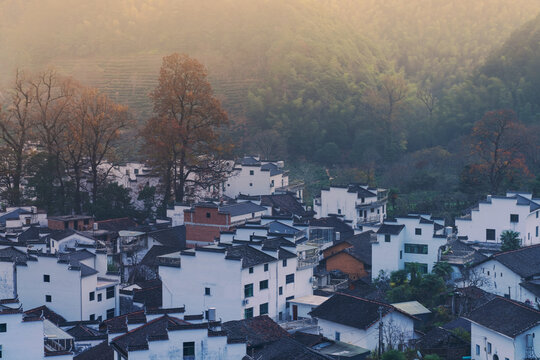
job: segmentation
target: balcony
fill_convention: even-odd
[[[314,267],[318,265],[319,261],[317,257],[309,257],[311,258],[303,259],[298,259],[297,264],[297,270],[301,270]]]

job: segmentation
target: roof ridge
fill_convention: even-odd
[[[131,330],[113,339],[112,341],[115,341],[121,338],[138,330],[144,328],[149,325],[154,323],[168,316],[166,314],[162,316],[147,322],[146,323]]]
[[[488,302],[488,303],[492,301],[497,299],[501,299],[505,301],[520,307],[534,312],[540,315],[540,311],[521,303],[514,300],[503,297],[496,295],[497,296]]]
[[[493,258],[503,255],[520,251],[525,250],[532,248],[540,247],[540,242],[539,244],[535,244],[518,248],[519,249],[510,250],[503,252],[492,254]]]

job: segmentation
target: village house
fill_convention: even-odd
[[[269,215],[269,210],[265,207],[261,206],[248,201],[249,202],[241,202],[225,205],[218,205],[211,203],[197,204],[190,208],[184,211],[184,222],[186,229],[186,239],[188,246],[202,246],[214,243],[214,241],[220,237],[220,232],[231,230],[233,227],[241,225],[249,221],[254,221],[259,219],[264,215]]]
[[[464,216],[460,218],[456,218],[455,223],[459,235],[466,237],[469,242],[478,243],[483,243],[500,244],[500,237],[504,230],[509,230],[519,232],[522,246],[526,246],[540,243],[540,217],[540,200],[532,198],[532,194],[528,193],[509,192],[504,196],[500,196],[488,195],[485,201],[481,201]]]
[[[536,353],[540,348],[540,338],[535,335],[540,333],[540,312],[526,305],[506,298],[497,297],[472,311],[466,318],[471,321],[471,359],[476,360],[511,360],[536,359]]]
[[[352,236],[329,247],[323,250],[323,258],[320,263],[326,271],[338,270],[348,275],[350,280],[355,280],[361,277],[370,276],[372,260],[371,251],[372,244],[371,243],[373,231],[371,230]]]
[[[15,286],[17,295],[24,307],[31,308],[46,305],[51,309],[69,320],[75,321],[104,319],[112,317],[118,312],[118,279],[107,275],[107,261],[105,251],[96,250],[92,252],[85,249],[65,253],[47,254],[33,251],[24,261],[20,260],[15,263]]]
[[[63,230],[70,229],[80,231],[87,231],[93,229],[94,220],[92,216],[82,215],[65,215],[63,216],[58,216],[48,217],[48,227],[53,230]]]
[[[418,268],[421,273],[430,273],[434,265],[440,258],[441,248],[447,244],[447,237],[442,219],[434,218],[428,215],[409,215],[404,217],[398,217],[392,221],[386,220],[377,230],[372,242],[372,278],[374,279],[378,277],[381,271],[389,274],[394,271],[407,269],[414,263]]]
[[[12,232],[20,231],[30,226],[47,226],[47,214],[44,212],[39,210],[34,206],[24,206],[22,207],[8,207],[4,212],[0,212],[0,228],[9,233]]]
[[[270,195],[275,193],[280,188],[287,187],[289,183],[288,173],[283,170],[284,165],[283,161],[271,162],[273,161],[261,161],[259,157],[248,157],[243,158],[235,163],[231,173],[225,182],[223,194],[233,199],[240,195]]]
[[[367,349],[374,350],[378,347],[379,339],[379,319],[382,318],[383,338],[385,346],[398,347],[407,345],[414,337],[414,317],[389,304],[366,299],[343,293],[336,293],[311,312],[311,316],[317,320],[321,335],[332,340],[353,344]]]
[[[269,242],[260,244],[215,245],[197,248],[165,255],[159,257],[159,274],[163,282],[163,307],[185,306],[196,311],[205,311],[211,308],[216,308],[218,317],[226,321],[265,315],[277,320],[285,320],[290,299],[312,294],[312,283],[313,268],[309,266],[300,266],[296,253],[276,243]]]
[[[346,221],[351,221],[351,226],[355,229],[362,229],[362,225],[370,225],[382,223],[386,217],[387,205],[387,189],[372,188],[366,185],[356,184],[351,184],[347,186],[341,186],[333,185],[328,188],[322,189],[320,196],[314,199],[314,209],[316,218],[326,217],[332,215],[342,215]]]
[[[29,316],[22,311],[21,304],[16,300],[9,300],[5,299],[0,301],[0,358],[14,360],[40,359],[69,360],[73,359],[73,354],[71,351],[73,347],[73,340],[71,336],[40,315],[34,316]]]
[[[474,269],[480,280],[476,286],[486,291],[515,300],[526,303],[538,308],[540,304],[540,244],[537,244],[510,251],[498,253],[484,259],[475,265]]]

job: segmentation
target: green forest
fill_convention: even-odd
[[[328,183],[366,182],[391,189],[391,210],[395,214],[427,211],[451,219],[487,193],[502,193],[507,189],[529,190],[540,196],[539,106],[540,95],[540,3],[533,0],[481,0],[473,2],[462,0],[384,0],[275,0],[145,0],[91,1],[68,7],[60,0],[0,1],[0,90],[10,86],[17,68],[34,70],[52,67],[88,85],[97,87],[119,103],[127,105],[140,125],[151,116],[152,106],[148,95],[155,86],[162,57],[173,52],[184,53],[201,61],[207,67],[211,84],[229,114],[230,126],[220,135],[234,143],[230,156],[256,153],[265,158],[285,158],[293,176],[306,182],[307,199]]]

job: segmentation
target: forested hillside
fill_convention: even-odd
[[[231,117],[231,127],[222,135],[234,141],[236,154],[255,152],[265,157],[284,158],[293,166],[293,174],[311,179],[312,192],[329,181],[325,168],[334,182],[367,181],[389,187],[402,194],[395,202],[396,211],[422,211],[435,206],[457,209],[493,187],[478,180],[479,154],[471,155],[475,125],[487,111],[508,108],[516,110],[516,121],[524,123],[531,134],[539,107],[538,50],[540,3],[534,0],[421,0],[413,1],[391,0],[293,0],[122,0],[114,1],[98,0],[66,6],[63,0],[0,1],[0,83],[2,90],[11,82],[16,67],[33,70],[52,66],[90,86],[95,86],[109,94],[114,101],[128,105],[140,123],[151,116],[152,109],[148,94],[155,86],[162,57],[173,52],[186,53],[206,64],[213,88]],[[537,166],[535,149],[528,147],[524,153],[529,176],[505,178],[503,185],[529,187]],[[448,198],[444,204],[436,199]]]

